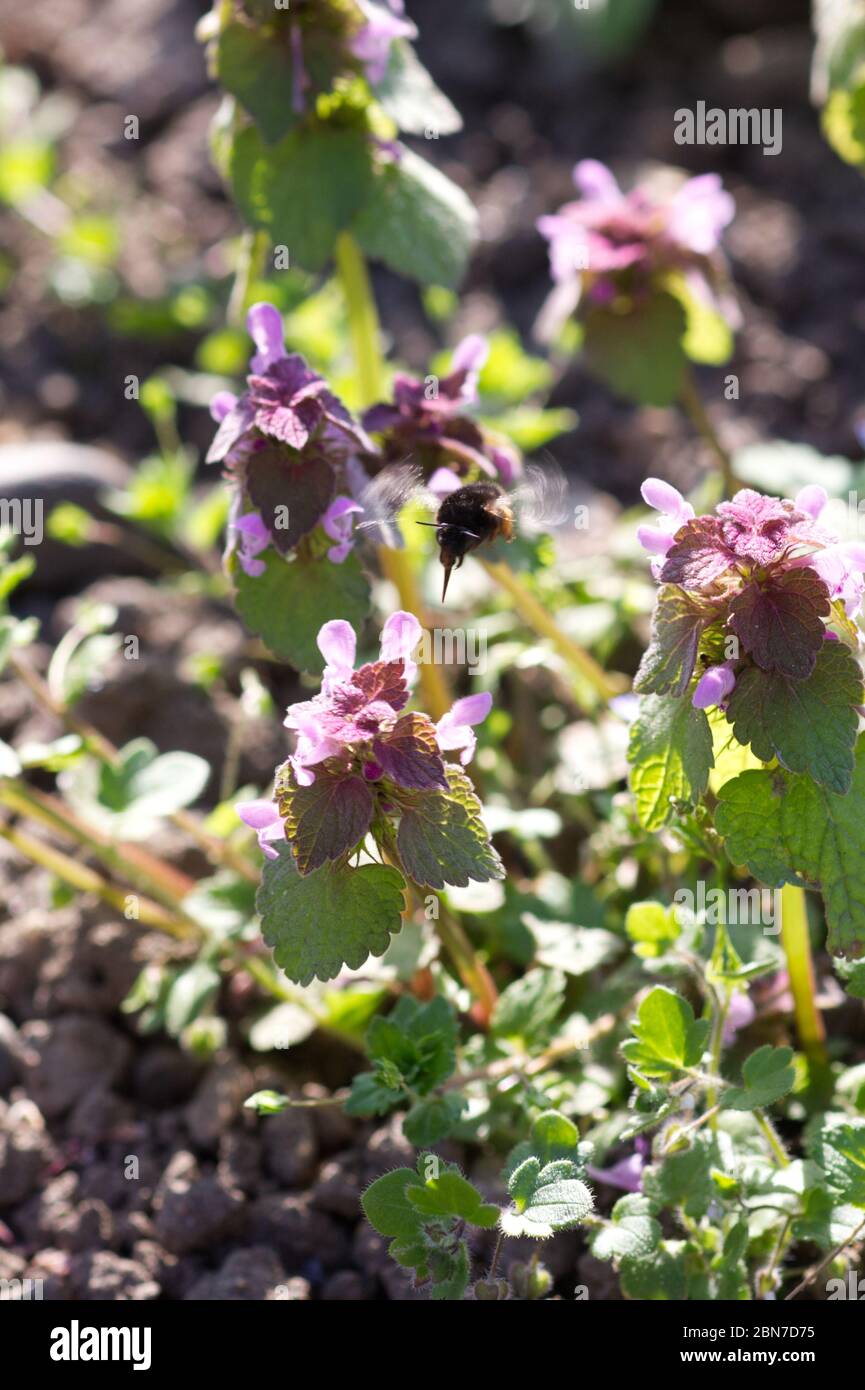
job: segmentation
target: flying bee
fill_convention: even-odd
[[[421,521],[417,523],[435,529],[440,561],[444,569],[442,599],[444,603],[452,571],[461,567],[467,554],[500,538],[510,542],[519,534],[536,534],[562,524],[568,514],[566,481],[559,467],[551,463],[545,470],[530,464],[517,486],[509,490],[489,479],[460,486],[455,476],[453,489],[444,494],[434,492],[424,485],[420,468],[413,465],[391,465],[375,478],[360,500],[371,518],[361,523],[361,530],[375,527],[390,528],[400,507],[410,500],[420,500],[436,513],[434,521]]]
[[[514,510],[504,489],[494,481],[487,480],[460,486],[443,498],[434,521],[417,523],[435,528],[440,561],[444,569],[442,599],[444,603],[452,569],[461,567],[466,554],[501,537],[510,543],[515,537]]]

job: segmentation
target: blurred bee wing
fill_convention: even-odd
[[[364,510],[363,518],[356,529],[374,533],[373,539],[396,548],[402,545],[396,522],[399,512],[406,503],[415,498],[436,507],[436,501],[424,486],[422,469],[417,465],[403,463],[389,465],[373,478],[361,494],[359,500]]]
[[[557,528],[566,522],[570,514],[569,493],[567,481],[559,465],[550,457],[543,467],[536,465],[528,465],[523,479],[509,495],[516,510],[519,529],[531,535]]]

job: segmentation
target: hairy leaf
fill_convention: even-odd
[[[761,583],[751,581],[732,601],[730,607],[730,626],[742,642],[743,648],[762,669],[782,673],[796,680],[804,680],[811,674],[824,641],[824,618],[829,615],[830,605],[827,587],[812,569],[800,568],[785,571]]]
[[[862,703],[863,685],[859,665],[847,646],[839,642],[824,641],[811,676],[797,681],[787,675],[750,666],[740,673],[727,710],[739,743],[750,745],[756,757],[766,763],[776,757],[789,771],[809,774],[814,780],[841,794],[848,791],[852,780],[858,717],[856,706]]]
[[[499,1215],[499,1207],[485,1203],[479,1191],[455,1169],[448,1167],[436,1177],[431,1177],[421,1186],[411,1186],[406,1193],[408,1200],[417,1213],[425,1220],[452,1217],[478,1227],[489,1229],[496,1225]]]
[[[381,956],[389,946],[391,934],[400,930],[404,905],[404,880],[395,869],[375,863],[356,868],[326,866],[304,877],[299,874],[289,847],[280,845],[277,860],[266,860],[256,904],[262,920],[262,933],[278,964],[292,981],[307,987],[315,977],[323,981],[335,978],[344,966],[357,970],[370,955]]]
[[[792,1064],[794,1054],[790,1047],[775,1047],[767,1044],[759,1048],[746,1059],[743,1066],[744,1088],[733,1087],[724,1092],[721,1102],[722,1109],[751,1110],[767,1106],[781,1098],[791,1090],[795,1081],[795,1070]]]
[[[634,689],[641,693],[670,694],[677,697],[683,695],[690,682],[697,656],[701,635],[716,617],[717,611],[713,606],[701,601],[676,584],[665,584],[659,591],[653,616],[650,644],[644,654],[634,682]]]
[[[286,836],[294,854],[299,874],[305,875],[342,856],[357,846],[367,833],[373,816],[374,796],[368,783],[357,773],[348,771],[334,758],[315,767],[315,782],[309,786],[300,786],[290,763],[285,763],[277,772],[275,797],[286,826]]]
[[[643,1000],[639,1007],[637,1020],[631,1025],[636,1038],[624,1042],[622,1054],[643,1076],[667,1078],[678,1071],[699,1064],[710,1028],[707,1020],[696,1021],[690,1004],[681,996],[662,986],[655,986]]]
[[[376,738],[373,743],[373,753],[386,776],[404,788],[422,790],[440,789],[445,791],[449,788],[444,763],[438,750],[435,727],[429,717],[420,713],[408,713],[400,718],[390,731]]]
[[[480,804],[467,777],[453,765],[447,765],[448,793],[430,792],[415,796],[408,803],[399,797],[402,810],[398,835],[398,850],[405,870],[415,882],[437,890],[447,885],[465,887],[471,880],[482,882],[504,878],[504,869],[480,817]]]
[[[628,758],[632,766],[631,783],[636,799],[639,819],[645,830],[657,830],[669,820],[673,813],[672,800],[693,801],[704,791],[713,762],[711,731],[704,711],[695,709],[688,699],[655,694],[642,697],[638,716],[631,729]]]
[[[593,1210],[593,1197],[591,1191],[580,1179],[580,1169],[568,1160],[556,1160],[543,1167],[537,1157],[529,1157],[512,1174],[507,1188],[513,1200],[513,1206],[501,1214],[501,1227],[507,1236],[531,1236],[542,1240],[557,1232],[577,1227]]]
[[[421,1225],[418,1213],[409,1201],[408,1192],[423,1189],[423,1181],[412,1168],[404,1167],[388,1172],[371,1184],[361,1198],[361,1204],[368,1221],[381,1235],[407,1240],[417,1235]]]
[[[830,1117],[819,1131],[812,1147],[813,1157],[825,1173],[828,1187],[844,1202],[860,1208],[865,1207],[865,1118],[855,1118],[846,1120]]]
[[[865,739],[859,739],[851,791],[842,796],[812,782],[808,777],[779,770],[772,772],[747,771],[726,784],[721,791],[715,819],[716,830],[725,838],[728,854],[735,864],[745,864],[756,877],[771,886],[803,880],[822,890],[828,929],[827,948],[832,954],[858,956],[865,952]]]
[[[376,172],[374,188],[352,230],[360,246],[369,256],[381,260],[393,270],[423,284],[457,288],[462,279],[476,235],[477,214],[466,194],[432,165],[401,145],[398,157],[380,164]]]
[[[326,558],[311,560],[296,558],[288,563],[271,550],[265,553],[266,572],[256,579],[245,575],[234,556],[230,562],[231,576],[235,585],[235,602],[239,615],[250,630],[260,636],[272,653],[302,671],[321,672],[324,662],[316,643],[319,630],[328,621],[341,618],[360,628],[369,611],[369,588],[356,555],[351,553],[342,565],[333,564]]]
[[[590,368],[616,392],[643,405],[669,406],[679,394],[686,360],[683,345],[687,317],[682,304],[668,292],[660,292],[634,304],[629,313],[621,314],[605,307],[594,307],[587,314],[585,326],[585,350]]]
[[[373,193],[373,146],[365,130],[321,123],[290,131],[276,144],[267,146],[254,125],[235,135],[230,156],[230,175],[235,200],[246,222],[268,233],[273,243],[287,246],[291,263],[310,271],[322,270],[333,252],[337,235],[348,226]]]
[[[605,1222],[592,1238],[591,1245],[592,1254],[597,1258],[609,1260],[630,1255],[637,1258],[646,1258],[656,1249],[661,1235],[661,1226],[655,1218],[655,1206],[648,1198],[637,1192],[621,1198],[614,1206],[609,1221]]]
[[[273,443],[255,454],[247,470],[247,493],[272,535],[275,547],[284,555],[294,549],[300,540],[317,526],[334,496],[336,489],[336,474],[325,460],[315,457],[294,460],[287,448]]]

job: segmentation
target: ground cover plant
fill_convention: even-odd
[[[393,0],[220,0],[194,27],[214,97],[208,148],[229,208],[199,279],[148,302],[122,265],[110,216],[87,207],[87,187],[57,171],[53,133],[64,114],[22,64],[0,67],[0,115],[11,127],[0,187],[9,217],[43,238],[52,304],[151,344],[147,367],[114,383],[149,441],[136,469],[79,496],[8,491],[0,566],[0,829],[13,906],[39,912],[42,933],[83,903],[91,928],[118,930],[104,1011],[72,973],[70,1028],[61,987],[18,932],[0,954],[5,1180],[0,1176],[0,1275],[44,1279],[52,1297],[109,1297],[745,1301],[838,1298],[865,1242],[865,769],[859,461],[739,427],[741,354],[754,336],[753,285],[736,283],[737,179],[710,169],[612,167],[583,151],[562,191],[536,208],[527,234],[544,274],[531,325],[515,325],[462,289],[492,234],[440,149],[464,121],[418,57],[415,7]],[[864,35],[853,6],[819,7],[813,87],[828,159],[857,190]],[[650,439],[621,508],[572,465],[582,432],[569,386],[574,375]],[[56,613],[40,596],[40,566],[74,564],[102,547],[120,580],[92,581]],[[650,5],[620,31],[593,18],[579,34],[599,67],[638,46]],[[138,1164],[139,1100],[182,1109]],[[533,7],[539,27],[584,23],[553,4]],[[679,431],[674,482],[652,431]],[[399,330],[408,303],[424,323],[420,352]],[[82,1085],[53,1077],[71,1044]],[[83,974],[108,968],[88,936]],[[85,1209],[52,1216],[74,1191]]]

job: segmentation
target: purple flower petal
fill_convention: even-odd
[[[323,625],[317,636],[317,645],[330,671],[352,673],[356,656],[357,638],[351,624],[344,620],[336,619]]]
[[[225,390],[216,393],[210,403],[210,414],[214,421],[220,424],[238,403],[238,397],[232,392]]]
[[[828,502],[828,495],[825,489],[818,484],[809,484],[800,490],[793,501],[797,510],[805,512],[816,521]]]
[[[252,373],[263,373],[274,363],[287,356],[284,344],[284,332],[282,318],[275,306],[267,302],[258,302],[250,308],[247,317],[247,329],[255,344],[257,350],[250,362]]]
[[[579,162],[573,169],[573,181],[583,198],[593,200],[617,201],[624,199],[615,177],[610,169],[599,161],[587,159]]]
[[[371,0],[355,0],[363,11],[367,21],[363,28],[356,34],[351,43],[351,51],[364,64],[369,82],[374,85],[382,81],[387,71],[392,43],[399,38],[414,39],[417,35],[417,29],[413,22],[399,17],[403,10],[402,0],[394,0],[393,8],[388,8]],[[400,11],[396,15],[394,9]]]
[[[643,525],[637,528],[637,538],[644,549],[653,554],[665,555],[674,543],[674,534],[657,528]]]
[[[423,630],[418,620],[413,614],[401,610],[389,616],[382,630],[380,652],[382,662],[389,662],[401,659],[416,670],[410,659],[423,634]]]
[[[692,703],[695,708],[706,709],[722,703],[732,691],[736,683],[730,662],[708,668],[699,681],[694,691]]]

